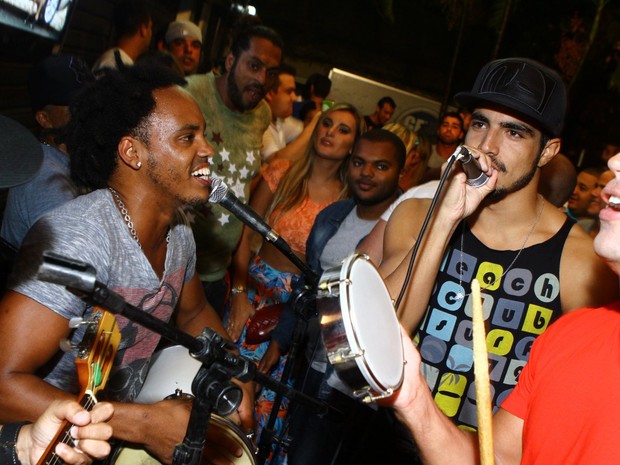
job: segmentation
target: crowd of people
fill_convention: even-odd
[[[117,42],[90,67],[79,56],[53,55],[34,65],[28,86],[39,142],[1,117],[2,147],[0,186],[8,191],[1,227],[3,275],[9,276],[0,294],[0,453],[2,463],[37,463],[62,420],[70,421],[73,444],[57,444],[58,455],[67,463],[82,464],[132,446],[162,463],[172,463],[175,447],[183,441],[192,410],[192,399],[178,396],[147,404],[137,401],[155,354],[170,342],[125,316],[116,315],[122,338],[100,404],[87,413],[74,401],[82,388],[76,369],[76,351],[59,352],[59,341],[68,339],[75,348],[85,336],[86,326],[70,327],[69,320],[89,317],[95,309],[63,286],[38,279],[43,254],[51,252],[92,265],[98,281],[141,311],[196,337],[208,327],[228,342],[228,350],[255,365],[257,371],[330,407],[320,414],[252,381],[232,379],[243,395],[233,418],[241,434],[255,433],[255,445],[269,448],[265,463],[299,465],[380,463],[387,456],[399,463],[478,463],[476,431],[479,426],[472,345],[472,281],[480,281],[487,337],[495,455],[499,463],[615,464],[618,404],[613,401],[620,372],[617,357],[620,329],[617,211],[620,206],[620,147],[608,140],[602,149],[600,165],[579,170],[559,151],[568,98],[561,77],[553,69],[528,58],[497,59],[482,67],[471,89],[454,95],[457,110],[440,115],[434,140],[396,121],[397,104],[389,95],[379,99],[373,114],[361,115],[354,102],[332,101],[328,77],[314,74],[300,88],[295,69],[286,63],[280,34],[256,19],[241,19],[233,28],[222,66],[200,73],[204,30],[188,20],[176,20],[154,39],[152,16],[142,1],[122,0],[115,15]],[[355,253],[372,263],[391,297],[401,329],[405,364],[396,393],[370,405],[361,404],[348,380],[340,378],[323,343],[322,324],[314,304],[297,300],[328,270],[334,270]],[[278,234],[279,241],[254,229],[209,196],[219,181]],[[218,437],[210,427],[203,455],[207,463],[225,463],[246,453],[233,436]],[[464,146],[489,180],[482,186],[472,186],[454,154]]]

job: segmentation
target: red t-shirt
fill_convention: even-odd
[[[598,309],[580,309],[562,317],[535,341],[529,360],[520,376],[518,385],[502,405],[503,409],[524,420],[522,465],[536,464],[553,465],[572,465],[576,464],[599,465],[620,464],[620,301]]]

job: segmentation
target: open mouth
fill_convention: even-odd
[[[201,168],[196,170],[191,173],[193,177],[196,177],[205,180],[210,180],[211,172],[209,168],[205,167],[206,168]]]
[[[253,101],[257,101],[263,98],[264,97],[264,93],[261,88],[254,87],[250,87],[246,89],[248,93],[249,93],[250,97]]]
[[[620,211],[620,197],[612,196],[610,196],[607,203],[609,207],[617,211]]]

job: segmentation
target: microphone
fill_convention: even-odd
[[[225,208],[235,215],[241,221],[257,232],[269,242],[276,243],[280,238],[277,232],[270,227],[254,210],[242,202],[231,192],[222,179],[215,176],[211,176],[211,192],[209,196],[209,202],[221,204]]]
[[[477,188],[485,185],[489,178],[482,170],[477,160],[474,158],[469,150],[463,146],[458,146],[452,156],[461,162],[462,167],[467,177],[466,183],[471,186]]]
[[[280,237],[278,233],[274,230],[250,207],[242,202],[234,195],[220,178],[212,175],[211,178],[211,192],[208,199],[210,203],[215,203],[219,204],[232,213],[241,221],[258,233],[266,240],[272,243],[282,253],[313,282],[317,279],[316,275],[292,250],[286,241]]]

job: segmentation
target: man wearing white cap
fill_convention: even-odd
[[[190,75],[195,73],[200,62],[202,47],[202,33],[199,27],[190,21],[182,20],[170,23],[164,38],[165,42],[165,48],[173,55],[177,58],[185,74]]]

